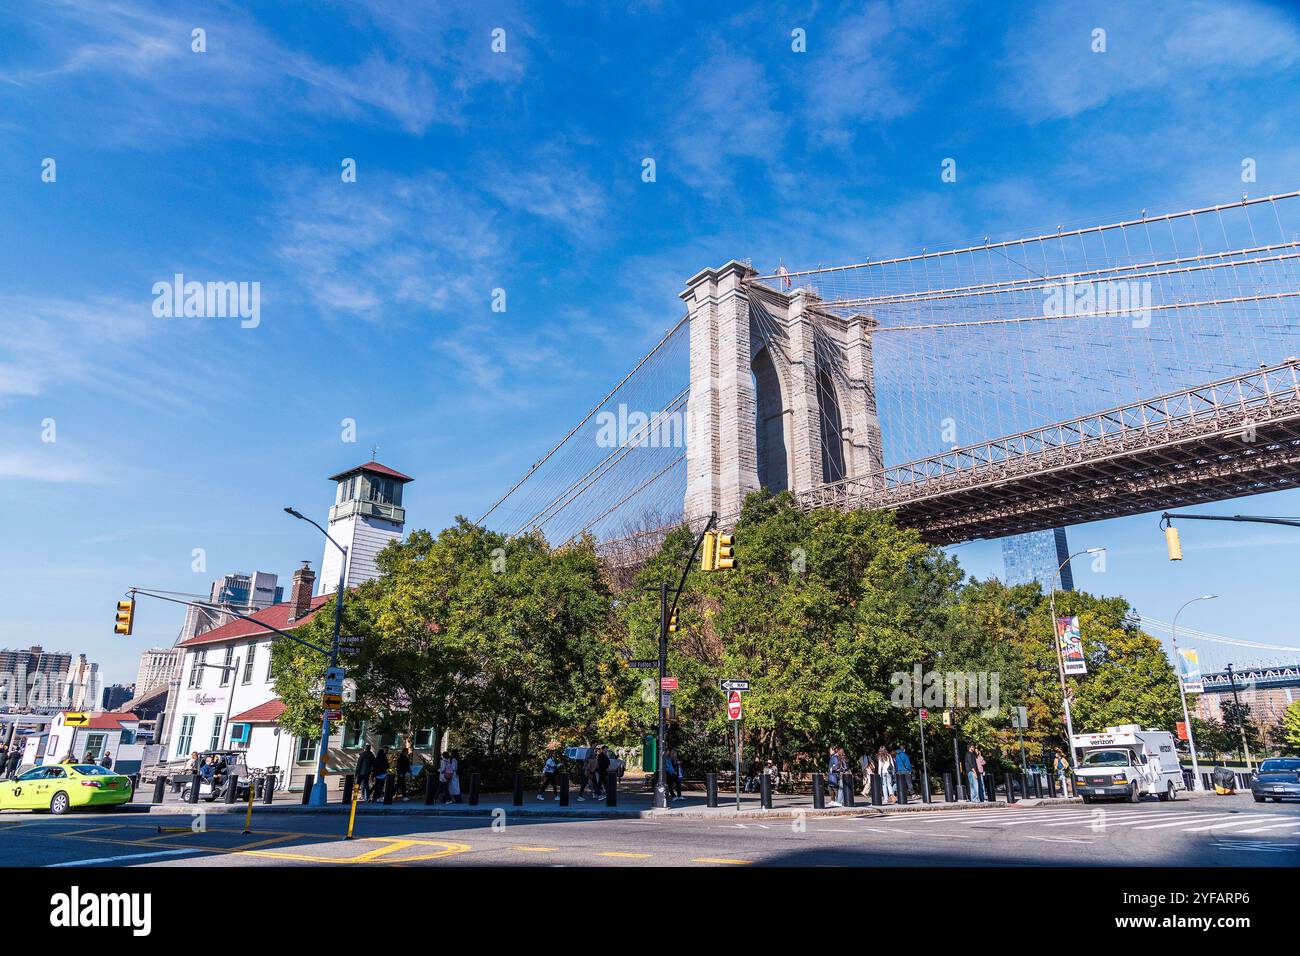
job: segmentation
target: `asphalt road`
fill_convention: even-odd
[[[412,816],[373,816],[359,819],[354,840],[341,840],[346,821],[343,816],[282,812],[254,817],[254,832],[244,835],[242,815],[208,815],[197,833],[186,816],[163,817],[118,811],[52,817],[9,813],[0,817],[0,864],[24,866],[187,866],[390,865],[505,866],[985,865],[1300,866],[1300,804],[1255,804],[1247,794],[1128,805],[960,808],[920,813],[896,813],[770,821],[553,818],[459,818]]]

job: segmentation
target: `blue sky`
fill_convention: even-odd
[[[325,477],[380,450],[379,459],[417,478],[407,491],[409,526],[441,528],[460,512],[475,517],[681,316],[677,292],[699,268],[749,256],[759,265],[844,262],[1165,209],[1178,209],[1297,188],[1300,140],[1294,120],[1300,21],[1292,5],[1255,3],[1058,4],[887,2],[856,4],[642,4],[338,3],[17,2],[6,10],[0,45],[0,490],[5,516],[0,562],[0,646],[39,644],[91,654],[111,680],[131,680],[140,649],[173,641],[181,614],[163,605],[143,605],[132,640],[111,636],[111,606],[129,584],[192,592],[230,570],[288,571],[322,552],[314,531],[280,513],[286,503],[323,518],[333,491]],[[1286,607],[1300,531],[1206,524],[1183,531],[1187,561],[1169,566],[1153,516],[1074,528],[1071,542],[1111,548],[1105,574],[1077,573],[1081,587],[1129,595],[1144,614],[1167,620],[1184,598],[1211,590],[1223,597],[1197,608],[1192,626],[1246,638],[1300,644]],[[262,320],[155,318],[151,286],[179,271],[191,279],[260,282]],[[1221,505],[1224,513],[1300,514],[1300,498],[1292,492]],[[985,541],[957,550],[974,574],[1000,570],[999,545]],[[940,183],[942,158],[958,158],[959,182]],[[1242,186],[1242,158],[1256,159],[1258,182]],[[491,311],[491,289],[507,289],[507,312]],[[357,182],[340,182],[343,158],[356,159]],[[657,182],[641,182],[642,158],[656,159]],[[807,53],[791,51],[792,29],[807,30]],[[356,444],[341,441],[342,419],[357,420]],[[1095,27],[1107,33],[1105,54],[1089,50]],[[193,28],[206,30],[207,52],[191,51]],[[194,548],[205,549],[207,573],[191,571]],[[56,160],[57,180],[42,182],[43,159]],[[505,53],[490,50],[493,29],[505,30]]]

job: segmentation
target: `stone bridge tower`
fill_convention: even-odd
[[[871,334],[875,321],[868,315],[839,316],[825,309],[813,288],[782,291],[749,280],[758,275],[752,267],[734,260],[717,269],[707,269],[692,277],[681,295],[688,307],[690,336],[690,388],[688,404],[686,516],[693,519],[712,512],[735,519],[746,494],[761,487],[798,493],[828,482],[863,476],[882,469],[881,435],[875,397]]]

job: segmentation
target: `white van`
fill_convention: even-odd
[[[1075,749],[1082,752],[1074,777],[1075,788],[1085,804],[1099,798],[1125,799],[1135,804],[1143,794],[1153,794],[1163,801],[1176,799],[1176,793],[1186,787],[1173,735],[1165,731],[1141,729],[1140,725],[1129,724],[1106,728],[1104,733],[1076,735],[1071,738]]]

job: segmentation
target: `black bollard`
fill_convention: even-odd
[[[440,782],[436,773],[431,771],[425,771],[425,786],[424,801],[425,805],[431,805],[437,800]]]
[[[470,777],[469,805],[474,806],[478,805],[479,800],[480,780],[480,774],[477,772],[473,772]]]
[[[1035,774],[1033,778],[1035,796],[1038,800],[1043,798],[1042,778],[1039,775]]]
[[[355,786],[355,775],[351,774],[345,774],[343,780],[343,784],[341,794],[341,802],[345,805],[350,805],[352,798],[352,793]]]
[[[155,780],[153,799],[153,804],[160,804],[164,802],[166,788],[168,781],[166,777],[160,777]]]
[[[944,772],[943,777],[945,802],[956,802],[957,798],[953,781],[953,775],[949,772]]]
[[[561,771],[559,782],[559,806],[564,807],[569,806],[569,791],[570,781],[568,771]]]
[[[760,773],[760,807],[763,809],[772,809],[771,777],[766,772]]]
[[[395,788],[395,775],[390,773],[385,780],[383,796],[383,804],[387,806],[392,804]]]
[[[618,774],[614,771],[607,771],[606,784],[606,800],[607,806],[612,807],[617,806],[618,800]]]
[[[990,772],[984,775],[984,785],[986,802],[996,802],[996,779],[994,774]]]
[[[814,809],[825,809],[825,783],[823,774],[815,772],[812,776],[812,796]]]
[[[523,803],[523,776],[522,772],[515,772],[513,782],[513,792],[512,801],[514,806],[521,806]]]
[[[188,802],[193,804],[198,802],[200,776],[196,773],[191,775],[189,798]]]
[[[921,796],[923,804],[929,804],[932,800],[932,795],[930,790],[928,773],[922,777],[922,783]]]
[[[264,804],[272,804],[275,787],[275,775],[272,773],[267,773],[263,779],[262,798]]]
[[[1014,778],[1013,774],[1009,772],[1004,775],[1007,795],[1007,800],[1008,806],[1016,802]]]
[[[1056,787],[1056,778],[1054,774],[1049,774],[1047,777],[1047,790],[1049,798],[1054,798],[1057,796]]]
[[[844,791],[844,798],[843,805],[849,807],[855,806],[856,788],[856,782],[854,776],[850,773],[846,773],[842,776]]]
[[[705,774],[706,792],[706,806],[712,808],[718,807],[718,795],[717,776],[716,772],[711,772]]]
[[[183,778],[177,777],[170,780],[171,788],[171,792],[174,794],[180,792],[184,783]]]
[[[128,776],[131,783],[131,789],[133,794],[139,788],[140,780],[140,773],[135,773]]]
[[[304,784],[301,801],[302,805],[308,805],[311,798],[311,794],[315,781],[315,774],[307,774],[304,780]]]
[[[909,801],[909,795],[910,788],[908,784],[909,775],[905,774],[899,774],[897,786],[897,803],[900,805],[907,805]]]
[[[232,772],[230,772],[227,785],[225,797],[225,803],[230,804],[235,803],[238,790],[238,776]]]
[[[870,784],[870,797],[871,805],[878,807],[883,804],[883,786],[881,778],[879,774],[872,774]]]

